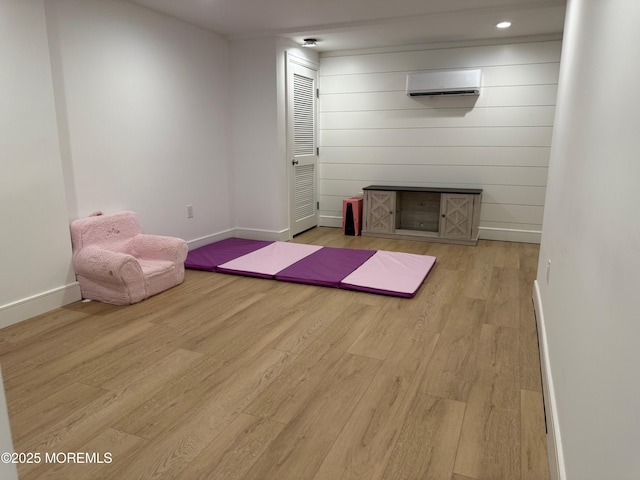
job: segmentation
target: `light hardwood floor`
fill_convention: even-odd
[[[317,228],[296,237],[296,242],[345,247],[394,250],[437,256],[437,264],[413,300],[188,270],[184,284],[133,306],[119,307],[94,302],[73,304],[0,331],[0,351],[15,451],[41,453],[42,463],[19,465],[20,479],[146,479],[150,478],[292,480],[382,479],[429,480],[548,480],[545,433],[536,332],[531,296],[538,255],[538,245],[482,241],[475,247],[343,236],[339,229]],[[44,463],[45,452],[111,453],[111,464]]]

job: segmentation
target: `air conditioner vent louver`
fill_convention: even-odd
[[[411,73],[407,75],[406,91],[408,96],[438,96],[461,95],[479,95],[481,83],[481,69],[467,69],[463,70],[431,71]]]

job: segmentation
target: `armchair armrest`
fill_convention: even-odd
[[[125,284],[130,281],[142,278],[143,274],[139,263],[133,256],[128,254],[106,250],[95,246],[91,246],[83,249],[76,253],[73,258],[73,263],[76,274],[91,279],[109,283],[121,284]]]
[[[188,249],[186,242],[180,238],[174,237],[144,234],[139,234],[132,238],[129,248],[132,255],[138,258],[149,259],[155,259],[171,261],[182,265],[187,257]]]

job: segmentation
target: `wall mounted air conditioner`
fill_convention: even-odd
[[[458,95],[479,95],[481,83],[481,69],[466,69],[464,70],[450,70],[409,73],[407,76],[406,87],[406,92],[408,96],[435,96]]]

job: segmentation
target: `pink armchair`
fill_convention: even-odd
[[[142,234],[137,214],[129,211],[93,216],[76,220],[71,225],[71,231],[73,250],[73,264],[83,297],[117,305],[124,305],[136,303],[179,284],[184,280],[184,263],[188,249],[185,241],[180,238]]]

